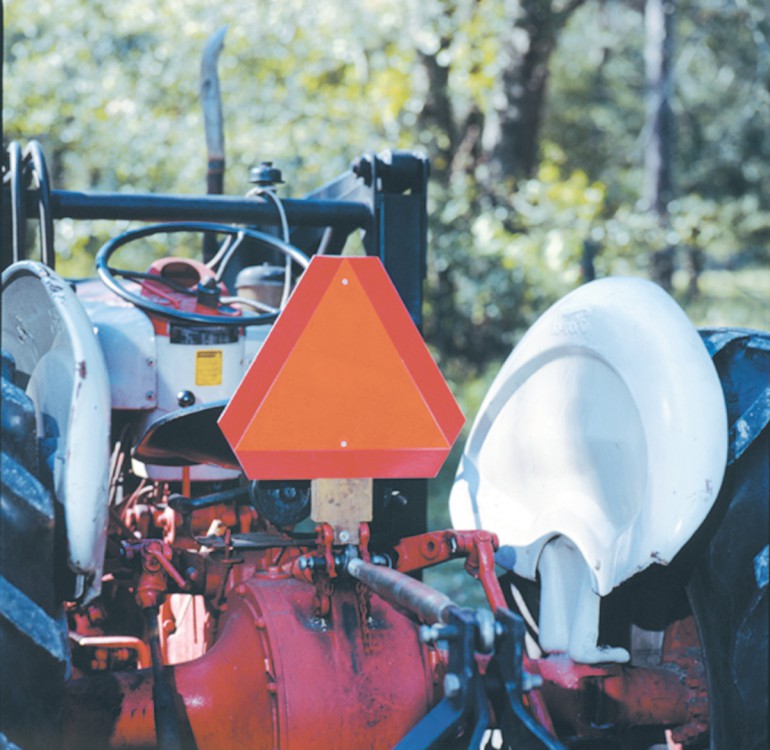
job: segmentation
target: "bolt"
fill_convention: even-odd
[[[440,639],[442,634],[443,628],[439,625],[435,624],[433,625],[421,625],[420,630],[420,638],[423,643],[428,644],[434,643]]]
[[[262,161],[259,166],[252,167],[250,171],[249,182],[264,188],[272,187],[283,182],[282,175],[280,169],[274,167],[272,161]]]
[[[154,391],[147,391],[144,397],[148,400],[153,400],[155,396],[155,395]]]
[[[452,698],[460,694],[462,688],[462,684],[459,676],[455,673],[450,672],[445,675],[443,683],[445,697]]]
[[[370,186],[372,182],[372,174],[373,170],[371,161],[365,157],[361,157],[351,164],[351,169],[355,175],[359,177],[363,180],[365,185]]]
[[[339,538],[342,543],[346,543],[350,538],[350,535],[348,531],[344,530],[339,533]]]
[[[477,637],[479,650],[483,653],[490,653],[494,650],[495,634],[495,624],[494,617],[489,609],[476,609],[476,615]]]
[[[177,395],[177,401],[180,407],[185,408],[194,405],[196,401],[196,397],[191,391],[187,390],[180,390]]]

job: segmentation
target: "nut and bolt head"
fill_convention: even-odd
[[[251,168],[249,175],[249,182],[260,187],[271,187],[277,184],[283,183],[281,170],[275,167],[272,161],[262,161],[259,165]]]
[[[443,628],[437,624],[432,625],[421,625],[419,631],[420,639],[423,643],[428,644],[434,643],[440,639]]]
[[[187,390],[180,390],[177,395],[177,402],[180,407],[185,408],[194,405],[196,401],[196,397],[191,391]]]
[[[350,533],[346,530],[342,530],[339,534],[339,538],[342,543],[346,543],[350,538]]]

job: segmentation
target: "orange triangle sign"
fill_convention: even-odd
[[[378,258],[314,256],[291,298],[218,422],[249,479],[291,479],[436,476],[465,419]]]

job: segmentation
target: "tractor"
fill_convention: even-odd
[[[303,748],[697,748],[759,750],[767,746],[770,336],[744,329],[695,330],[671,296],[642,279],[608,278],[583,285],[550,308],[520,341],[501,369],[472,424],[449,498],[452,529],[427,528],[427,488],[460,433],[465,419],[420,336],[427,244],[428,161],[407,150],[363,155],[342,175],[301,199],[281,199],[274,188],[282,176],[271,162],[255,167],[245,196],[90,193],[53,189],[41,145],[9,143],[3,157],[2,404],[2,524],[0,528],[0,746],[11,748]],[[133,221],[140,227],[114,234],[97,254],[93,279],[65,279],[56,273],[55,222],[62,219]],[[466,608],[422,580],[422,570],[461,558],[470,578],[481,582],[488,604]],[[27,259],[30,226],[39,236],[40,260]]]

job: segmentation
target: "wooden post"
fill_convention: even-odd
[[[359,544],[359,523],[372,521],[373,514],[373,480],[370,478],[356,479],[315,479],[311,481],[311,517],[314,522],[330,524],[334,530],[334,544]]]

